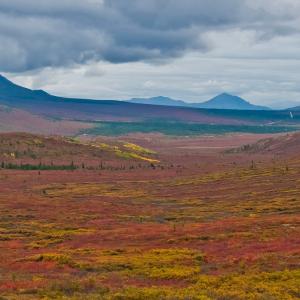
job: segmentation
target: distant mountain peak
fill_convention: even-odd
[[[148,100],[174,100],[169,97],[165,96],[153,96],[155,97],[143,98],[133,98],[133,99]]]
[[[224,92],[216,96],[219,97],[231,97],[235,96],[228,93]]]
[[[228,93],[224,92],[216,96],[208,101],[201,103],[188,103],[181,100],[175,100],[171,98],[163,96],[160,96],[148,98],[134,98],[128,101],[134,103],[155,105],[176,106],[181,106],[197,108],[214,109],[222,109],[245,110],[269,110],[269,108],[261,106],[254,105],[238,96],[232,95]]]
[[[154,96],[156,97],[151,97],[151,99],[171,99],[171,98],[164,96]]]
[[[211,99],[212,101],[212,99],[223,98],[238,99],[241,101],[245,102],[249,102],[245,100],[238,96],[234,95],[224,92],[225,93],[222,93],[218,95]]]
[[[140,104],[158,105],[171,106],[186,106],[187,104],[183,101],[179,100],[175,100],[171,98],[164,96],[154,96],[156,97],[144,98],[133,98],[128,101],[128,102]]]
[[[199,104],[199,107],[203,108],[214,109],[225,109],[246,110],[269,110],[269,108],[261,106],[254,105],[249,102],[238,96],[232,95],[228,93],[224,92],[205,102]]]

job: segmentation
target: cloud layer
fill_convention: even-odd
[[[48,67],[67,67],[76,64],[85,64],[92,61],[106,61],[112,63],[118,63],[142,61],[146,62],[161,63],[173,58],[182,56],[190,51],[199,51],[204,52],[213,50],[218,43],[214,43],[208,37],[211,32],[221,33],[230,30],[248,31],[253,32],[255,41],[270,39],[279,36],[287,36],[296,34],[299,28],[299,19],[300,5],[298,0],[184,0],[133,0],[127,1],[119,0],[0,0],[0,72],[23,72]]]

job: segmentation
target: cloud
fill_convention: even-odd
[[[299,105],[300,97],[300,80],[299,75],[300,59],[286,59],[278,57],[273,59],[247,58],[215,57],[214,53],[204,54],[194,52],[174,61],[170,64],[156,65],[139,62],[135,62],[120,64],[114,64],[107,62],[103,62],[79,65],[73,68],[45,68],[41,70],[15,74],[7,74],[11,80],[27,87],[37,89],[43,89],[53,94],[70,97],[97,99],[113,99],[124,100],[136,97],[151,97],[161,95],[190,102],[201,102],[207,100],[220,93],[225,92],[241,96],[255,104],[276,107],[290,107]],[[237,52],[247,53],[249,46],[245,44],[238,47]],[[90,72],[95,73],[95,70],[101,70],[100,76],[91,76]],[[269,51],[279,46],[271,41]],[[288,53],[290,51],[286,46]]]
[[[67,67],[76,64],[84,64],[94,61],[105,61],[113,63],[121,63],[141,61],[159,63],[182,56],[191,51],[210,51],[213,45],[207,38],[207,34],[211,32],[225,32],[231,29],[253,31],[257,39],[264,40],[279,36],[287,36],[298,31],[298,14],[300,7],[298,0],[187,0],[132,0],[128,1],[116,0],[0,0],[0,72],[20,72],[49,67]]]

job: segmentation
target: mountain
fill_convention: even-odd
[[[257,106],[250,103],[242,98],[225,93],[224,93],[215,97],[208,101],[200,103],[188,103],[184,101],[180,100],[176,100],[166,97],[161,96],[157,97],[147,98],[134,98],[126,102],[153,105],[173,106],[188,107],[208,109],[221,109],[244,110],[270,110],[270,108],[262,106]]]
[[[40,90],[31,90],[17,85],[10,81],[6,78],[4,76],[0,75],[0,99],[5,100],[10,100],[15,99],[13,100],[26,99],[49,99],[54,96],[50,95],[44,91]]]
[[[156,128],[169,128],[175,135],[182,126],[188,126],[191,132],[196,124],[202,128],[201,132],[206,133],[209,126],[219,126],[220,130],[226,125],[234,130],[247,130],[243,127],[262,125],[272,126],[295,125],[300,124],[300,112],[294,111],[292,117],[289,111],[254,110],[252,105],[240,98],[228,95],[222,95],[203,104],[190,104],[196,106],[206,106],[205,109],[189,106],[181,106],[184,102],[175,99],[177,106],[151,105],[112,100],[97,100],[56,97],[41,90],[32,90],[15,84],[4,77],[0,75],[0,131],[24,131],[37,133],[66,134],[77,134],[93,128],[98,128],[97,134],[103,134],[103,126],[118,126],[122,128],[131,126],[134,132],[143,132],[144,127],[150,124],[151,132],[163,132]],[[171,99],[159,97],[152,101],[164,100],[168,104],[173,103]],[[209,109],[209,107],[218,108],[237,108],[235,109]],[[286,127],[279,129],[286,131]],[[242,110],[252,108],[252,110]]]
[[[273,104],[272,105],[272,109],[277,110],[292,110],[296,107],[299,106],[299,100],[298,102],[296,101],[292,101],[286,100],[288,101],[277,102]]]
[[[285,110],[292,111],[300,111],[300,106],[294,106],[296,107],[292,107]]]
[[[25,111],[48,119],[70,121],[94,122],[97,121],[129,122],[154,121],[167,121],[194,122],[204,124],[218,123],[219,124],[240,124],[244,122],[236,118],[226,117],[219,115],[208,115],[206,111],[187,107],[164,106],[140,104],[113,100],[95,100],[87,99],[65,98],[51,95],[41,90],[32,90],[15,84],[4,77],[0,75],[0,106],[6,107],[20,111]]]
[[[141,104],[155,105],[174,106],[189,106],[189,104],[181,100],[175,100],[168,97],[158,96],[159,97],[145,98],[133,98],[126,102]]]
[[[215,97],[208,101],[198,104],[200,105],[196,105],[193,107],[212,109],[223,109],[244,110],[269,110],[271,109],[263,106],[258,106],[254,105],[247,101],[237,96],[235,96],[225,93],[224,93]]]

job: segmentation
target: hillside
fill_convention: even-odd
[[[296,155],[300,152],[300,133],[296,133],[292,134],[288,134],[270,138],[262,139],[252,144],[247,144],[235,149],[231,150],[228,152],[257,154],[261,153],[262,154],[269,153],[269,154],[285,156]]]
[[[29,165],[33,168],[41,165],[46,166],[50,169],[55,169],[55,166],[71,166],[82,168],[83,166],[103,169],[111,167],[118,167],[122,168],[129,167],[129,164],[133,165],[154,163],[158,162],[157,156],[155,152],[135,144],[116,140],[111,141],[103,139],[85,141],[57,136],[50,136],[36,135],[24,133],[6,133],[0,135],[0,161],[6,168],[18,168],[24,165]]]
[[[28,132],[42,134],[49,134],[66,135],[68,136],[76,134],[82,130],[86,130],[92,128],[92,125],[87,123],[69,120],[57,120],[43,117],[43,116],[34,114],[22,109],[18,109],[0,105],[0,132]]]

